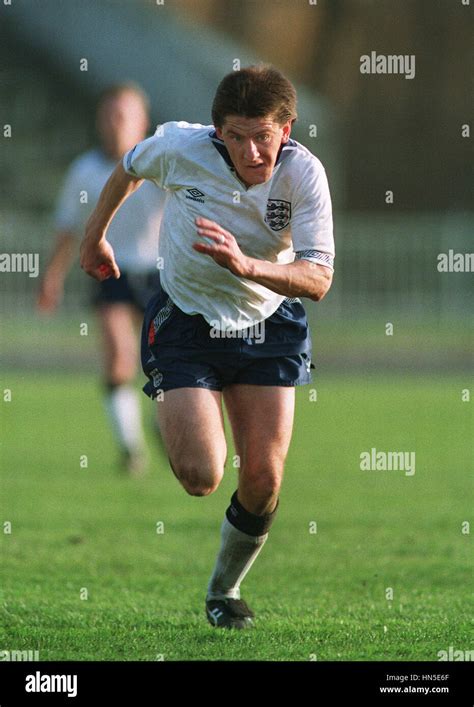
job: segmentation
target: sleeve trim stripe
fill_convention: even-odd
[[[308,260],[326,265],[332,268],[334,267],[334,256],[319,251],[314,249],[306,249],[308,250],[297,251],[295,254],[295,260],[302,260],[300,259]]]

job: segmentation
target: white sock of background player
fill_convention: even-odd
[[[115,437],[122,449],[131,454],[139,454],[143,452],[145,445],[142,424],[141,408],[137,391],[130,384],[123,384],[119,385],[110,385],[106,397],[106,407]]]

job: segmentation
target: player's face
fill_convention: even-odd
[[[118,159],[125,153],[145,138],[149,122],[147,113],[139,96],[131,92],[125,92],[114,97],[106,99],[99,108],[97,118],[97,128],[103,148],[111,157]]]
[[[281,144],[287,142],[291,131],[291,120],[281,126],[270,116],[259,118],[249,118],[231,115],[226,117],[222,128],[216,128],[216,135],[224,141],[234,166],[240,178],[246,186],[254,185],[266,182],[271,178]]]

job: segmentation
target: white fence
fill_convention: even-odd
[[[333,288],[323,303],[315,309],[317,317],[353,318],[358,316],[366,318],[383,310],[389,313],[403,312],[422,317],[449,318],[472,318],[472,272],[439,272],[438,267],[438,256],[443,253],[468,253],[473,251],[473,213],[394,213],[387,208],[387,213],[342,213],[335,216],[336,248],[336,268]],[[53,240],[49,219],[5,212],[0,214],[0,253],[16,253],[37,254],[39,259],[39,278],[32,277],[27,273],[0,272],[0,293],[3,313],[31,314],[40,277],[45,268]],[[81,310],[89,301],[91,283],[76,263],[68,279],[64,307],[67,312]]]

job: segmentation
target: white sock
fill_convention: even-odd
[[[144,439],[142,427],[140,403],[137,393],[133,387],[124,383],[113,388],[106,394],[106,406],[114,434],[120,446],[130,452],[134,452],[141,451],[144,447]]]
[[[240,598],[240,585],[262,548],[268,537],[268,533],[261,536],[255,536],[249,535],[235,528],[225,516],[221,529],[221,545],[214,570],[208,585],[207,599]]]

